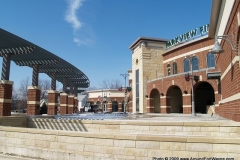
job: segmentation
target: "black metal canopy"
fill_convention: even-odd
[[[2,58],[4,54],[11,54],[11,60],[15,62],[17,65],[22,66],[28,66],[32,68],[34,64],[39,66],[39,73],[44,73],[51,77],[55,75],[57,81],[58,81],[62,83],[66,82],[67,86],[73,85],[76,87],[85,88],[89,87],[90,83],[89,79],[88,78],[84,73],[74,66],[68,62],[52,53],[30,42],[11,33],[0,28],[0,55]]]

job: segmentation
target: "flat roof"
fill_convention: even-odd
[[[137,43],[138,43],[145,40],[148,41],[162,42],[166,42],[169,40],[165,39],[154,38],[146,37],[140,37],[128,48],[132,50],[133,50],[133,49]]]

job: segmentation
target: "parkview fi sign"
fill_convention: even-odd
[[[204,25],[198,28],[196,28],[190,31],[180,35],[175,38],[171,40],[166,42],[166,48],[168,49],[181,43],[183,43],[187,41],[191,40],[199,36],[202,36],[207,34],[209,29],[209,24],[205,24],[207,25]],[[199,29],[199,33],[198,31]]]

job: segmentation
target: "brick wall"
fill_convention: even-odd
[[[39,115],[40,113],[40,93],[41,91],[39,87],[37,86],[29,86],[28,89],[28,94],[27,109],[27,115]]]
[[[9,81],[1,80],[0,83],[0,116],[11,116],[11,109],[12,99],[11,101],[12,95],[12,88],[13,82]]]

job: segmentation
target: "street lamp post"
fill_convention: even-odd
[[[190,62],[191,68],[191,81],[192,95],[192,116],[196,116],[195,109],[194,92],[194,88],[193,85],[194,87],[193,82],[194,78],[193,74],[193,70],[192,59],[194,57],[189,57],[191,56],[188,57]]]
[[[124,77],[125,81],[125,85],[124,96],[124,113],[126,113],[126,91],[127,93],[126,88],[126,80],[127,76],[130,76],[127,74],[119,74]]]

